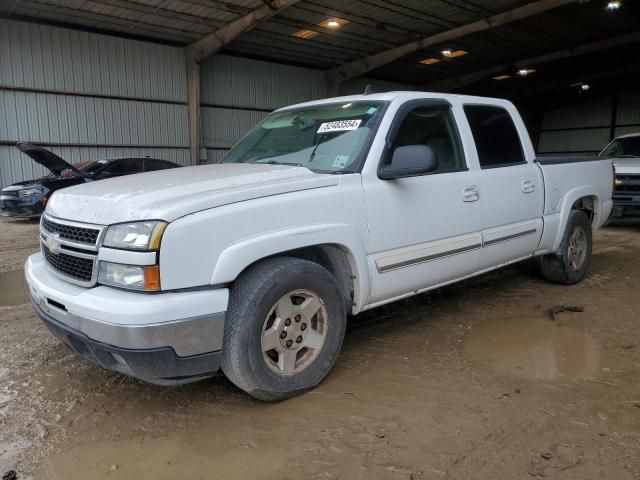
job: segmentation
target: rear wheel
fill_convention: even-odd
[[[225,323],[225,336],[223,348],[223,372],[234,384],[256,398],[268,401],[282,400],[313,387],[322,381],[334,364],[342,344],[346,323],[345,305],[334,276],[322,266],[309,261],[286,257],[281,257],[264,261],[250,268],[240,276],[231,288],[228,314]]]
[[[579,210],[571,210],[567,225],[559,251],[555,254],[543,256],[540,261],[542,275],[548,282],[566,284],[574,284],[582,281],[585,277],[591,261],[592,245],[592,232],[590,220],[586,214]]]

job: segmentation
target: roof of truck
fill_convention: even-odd
[[[640,136],[640,132],[636,133],[632,133],[623,135],[616,137],[618,139],[623,138],[638,137]]]
[[[292,105],[284,107],[280,110],[332,103],[363,101],[379,101],[408,100],[424,98],[434,98],[448,100],[462,100],[471,103],[475,102],[505,105],[512,105],[508,100],[495,98],[453,94],[449,94],[438,92],[412,91],[392,91],[383,93],[373,93],[366,95],[362,94],[347,96],[328,98]]]

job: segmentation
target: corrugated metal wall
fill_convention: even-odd
[[[316,70],[217,54],[203,63],[201,71],[201,107],[202,143],[207,153],[207,162],[217,162],[233,144],[269,112],[284,106],[320,98],[326,96],[326,84],[323,72]]]
[[[52,150],[73,162],[114,156],[133,155],[148,155],[187,164],[189,157],[187,129],[185,64],[182,50],[178,48],[60,28],[0,19],[0,185],[41,176],[45,171],[14,147],[17,141],[41,142],[52,146]]]
[[[74,162],[114,156],[147,155],[187,164],[189,160],[185,62],[182,49],[110,36],[16,21],[0,20],[0,186],[41,176],[46,172],[14,147],[17,141],[40,142],[64,158]],[[325,97],[328,90],[323,71],[223,55],[215,55],[203,63],[201,70],[201,133],[204,156],[208,162],[218,161],[235,142],[268,113],[283,106]],[[377,92],[408,88],[404,85],[363,79],[355,79],[343,84],[342,94],[360,93],[369,82]]]
[[[570,153],[583,154],[592,154],[600,151],[611,140],[615,137],[627,133],[640,132],[640,91],[623,91],[598,98],[591,98],[573,105],[566,106],[545,112],[540,133],[537,151],[541,154]]]

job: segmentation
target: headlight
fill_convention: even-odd
[[[21,197],[30,197],[40,195],[43,193],[42,190],[35,188],[30,188],[32,189],[28,189],[20,190],[18,191],[18,195]]]
[[[128,223],[114,225],[108,228],[103,244],[106,247],[108,247],[131,250],[159,250],[162,235],[168,223],[159,221],[142,222]]]
[[[617,186],[623,185],[624,183],[624,181],[618,178],[615,178],[614,183]]]
[[[101,284],[142,291],[160,291],[160,274],[158,265],[146,266],[140,266],[126,265],[101,261],[99,264],[99,269],[98,282]]]

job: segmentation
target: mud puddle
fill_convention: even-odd
[[[250,443],[242,447],[236,444],[234,449],[225,446],[228,442],[229,447],[236,442],[219,440],[227,433],[219,432],[204,432],[200,435],[174,434],[159,438],[142,438],[116,442],[100,442],[77,449],[49,460],[43,468],[36,472],[33,479],[63,479],[67,480],[102,479],[119,480],[117,479],[157,480],[222,478],[228,480],[243,480],[253,478],[277,478],[291,470],[292,465],[285,451],[279,451],[275,445],[269,448],[257,447]],[[249,455],[251,460],[247,461]]]
[[[498,318],[480,324],[474,327],[465,344],[465,354],[469,359],[514,376],[546,380],[581,378],[595,376],[600,372],[603,352],[597,340],[581,329],[555,322],[545,318]]]
[[[14,271],[0,272],[0,307],[20,305],[29,302],[29,290],[25,278],[23,270],[12,270]]]

